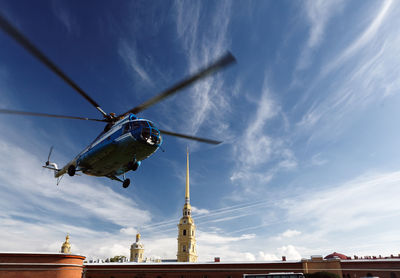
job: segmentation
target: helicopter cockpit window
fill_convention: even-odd
[[[125,133],[129,132],[130,127],[129,124],[130,123],[128,123],[124,125],[123,129],[123,133]]]
[[[140,123],[141,122],[135,121],[130,123],[131,124],[131,128],[134,130],[139,128],[141,126]]]

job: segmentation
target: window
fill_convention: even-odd
[[[123,129],[123,133],[127,133],[128,132],[130,128],[129,123],[128,123],[124,125]]]
[[[192,236],[194,236],[194,231],[192,229]]]
[[[183,230],[183,236],[186,236],[186,230]]]
[[[186,245],[183,245],[183,252],[186,252]]]

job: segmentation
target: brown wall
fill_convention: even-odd
[[[310,273],[323,270],[334,273],[342,272],[342,278],[357,278],[366,277],[370,275],[382,278],[400,278],[400,259],[366,260],[323,260],[319,261],[305,260],[297,262],[287,262],[281,261],[269,263],[258,262],[254,263],[121,263],[83,264],[85,257],[77,255],[62,254],[0,253],[0,278],[81,278],[84,270],[86,278],[199,278],[242,278],[244,274],[264,274],[274,272],[297,272]]]
[[[366,277],[370,275],[375,276],[382,278],[400,278],[400,260],[398,259],[392,260],[394,259],[385,259],[381,260],[377,259],[375,260],[347,260],[341,262],[343,277],[346,278],[355,278]]]
[[[302,262],[281,262],[279,263],[158,263],[132,264],[128,263],[90,264],[86,264],[86,278],[136,278],[187,278],[214,278],[218,277],[227,278],[242,278],[243,274],[247,274],[277,272],[302,272]]]
[[[183,278],[212,278],[216,277],[229,278],[242,278],[244,274],[262,274],[274,272],[295,272],[312,273],[320,271],[325,271],[337,274],[341,277],[346,278],[357,278],[366,277],[370,275],[382,278],[400,278],[400,259],[392,260],[388,259],[384,260],[347,260],[341,261],[337,259],[331,260],[321,260],[320,261],[306,260],[299,262],[250,263],[148,263],[141,264],[129,263],[86,264],[86,278]]]
[[[0,278],[76,278],[81,278],[82,276],[84,256],[65,254],[52,254],[30,253],[0,253]]]

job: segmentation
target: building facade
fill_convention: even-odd
[[[193,220],[191,216],[190,194],[189,183],[189,154],[187,150],[186,180],[185,201],[182,212],[184,213],[178,225],[178,235],[177,242],[178,240],[177,261],[180,262],[196,262],[197,260],[196,239],[195,241],[196,232],[196,228]]]

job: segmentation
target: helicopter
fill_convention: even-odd
[[[43,167],[53,171],[58,185],[64,175],[74,176],[78,172],[93,176],[104,177],[121,182],[123,187],[127,188],[130,184],[130,179],[125,177],[125,173],[129,171],[136,171],[143,160],[154,154],[161,145],[163,140],[162,135],[173,136],[210,144],[220,144],[220,141],[197,137],[159,129],[152,121],[136,116],[142,111],[202,79],[236,62],[235,56],[228,52],[212,63],[160,93],[141,104],[125,112],[118,115],[114,113],[106,113],[99,104],[71,79],[26,37],[0,13],[0,28],[51,71],[63,80],[103,115],[100,119],[21,111],[5,109],[0,109],[0,113],[21,115],[102,122],[106,124],[103,131],[84,149],[62,168],[55,163],[49,161],[54,147],[49,150],[48,158]]]

